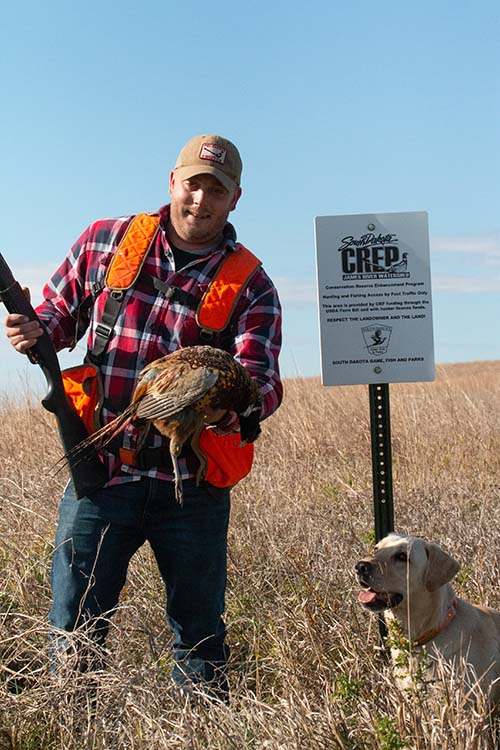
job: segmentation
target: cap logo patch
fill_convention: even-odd
[[[225,148],[209,143],[203,143],[200,148],[199,157],[201,159],[212,161],[220,164],[224,164],[226,159],[227,151]]]

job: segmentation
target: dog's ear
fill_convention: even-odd
[[[437,544],[430,542],[426,542],[426,552],[428,559],[426,569],[424,575],[424,583],[428,591],[435,591],[445,584],[451,581],[460,569],[460,564],[452,557],[441,549]]]

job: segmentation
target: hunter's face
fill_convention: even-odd
[[[208,246],[218,241],[225,225],[229,214],[235,208],[242,191],[239,187],[233,192],[228,191],[212,174],[200,174],[184,180],[179,180],[173,171],[170,176],[170,183],[169,192],[171,197],[170,214],[170,219],[173,229],[183,243],[194,249]]]

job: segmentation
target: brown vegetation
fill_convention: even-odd
[[[97,693],[89,689],[90,677],[72,674],[57,679],[49,674],[46,615],[50,606],[49,571],[58,500],[66,477],[51,470],[61,453],[52,418],[33,401],[0,403],[2,456],[0,488],[0,748],[63,750],[118,748],[214,750],[328,750],[337,748],[396,750],[400,748],[471,750],[485,747],[489,731],[484,725],[486,709],[465,707],[460,691],[449,689],[444,678],[439,697],[425,702],[426,685],[410,696],[398,690],[378,646],[378,625],[357,605],[353,566],[373,538],[368,391],[367,386],[323,388],[316,379],[287,380],[284,405],[263,427],[255,470],[233,493],[227,619],[231,649],[232,702],[229,708],[200,700],[194,704],[181,705],[170,687],[169,635],[164,622],[164,593],[152,558],[146,546],[134,559],[119,613],[115,618],[109,642],[110,668],[97,676]],[[390,385],[396,530],[435,539],[463,563],[455,584],[459,595],[500,609],[499,577],[500,511],[500,361],[438,367],[436,383]]]

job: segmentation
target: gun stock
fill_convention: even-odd
[[[88,437],[88,433],[82,421],[65,392],[57,354],[51,340],[41,325],[43,333],[37,340],[36,344],[27,352],[30,362],[40,365],[47,382],[48,390],[41,402],[44,408],[55,415],[62,446],[65,454],[70,453],[80,442]],[[107,480],[107,473],[103,464],[95,451],[85,451],[85,457],[70,457],[68,461],[70,473],[78,499],[84,497],[101,487]],[[9,312],[21,314],[32,320],[39,320],[35,312],[12,273],[4,257],[0,253],[0,298]]]

